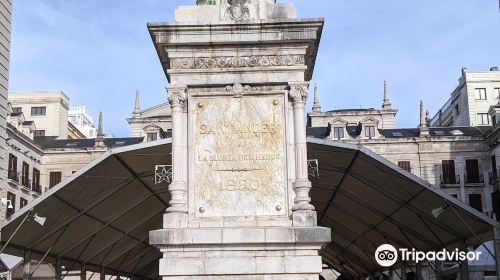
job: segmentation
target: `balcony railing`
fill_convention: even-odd
[[[500,168],[497,168],[496,172],[490,172],[488,173],[489,177],[489,183],[492,185],[499,182],[500,174]]]
[[[449,185],[460,184],[460,177],[459,175],[451,176],[443,176],[442,174],[441,179],[441,184],[445,185]]]
[[[23,189],[31,191],[31,182],[30,180],[26,178],[22,178],[22,182],[21,184],[23,187]]]
[[[9,179],[18,183],[19,181],[19,175],[16,170],[9,170],[8,173],[8,179]]]
[[[484,174],[478,174],[478,176],[471,176],[471,178],[465,174],[465,183],[472,184],[477,184],[484,183]]]
[[[40,195],[42,194],[42,185],[41,187],[38,183],[38,185],[33,185],[32,187],[32,191],[37,194]]]

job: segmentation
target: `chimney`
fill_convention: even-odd
[[[429,129],[427,125],[427,122],[426,111],[424,107],[423,101],[420,101],[420,123],[418,127],[420,131],[420,137],[428,137],[429,135]]]
[[[316,113],[320,113],[321,112],[321,108],[319,100],[318,92],[318,88],[316,83],[314,89],[314,100],[313,104],[312,111]]]
[[[391,104],[389,100],[388,94],[387,83],[388,82],[384,81],[384,96],[383,101],[382,110],[390,110],[392,109]]]
[[[95,140],[95,145],[93,146],[101,148],[106,147],[106,145],[104,141],[103,122],[102,110],[99,115],[99,120],[98,125],[97,136]]]

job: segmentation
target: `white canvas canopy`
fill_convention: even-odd
[[[26,221],[8,244],[6,253],[23,257],[24,249],[31,248],[31,258],[40,260],[46,253],[45,261],[54,262],[59,256],[66,269],[79,270],[82,263],[86,263],[86,269],[99,272],[104,266],[106,273],[152,279],[158,277],[158,260],[161,256],[160,252],[148,243],[149,231],[161,228],[163,215],[169,199],[166,183],[154,184],[154,165],[168,165],[171,161],[171,139],[164,140],[135,145],[111,150],[16,213],[8,220],[2,223],[1,240],[4,245],[24,217],[35,213],[48,219],[43,227],[33,221]],[[325,262],[333,265],[344,273],[358,276],[379,270],[373,259],[375,248],[384,243],[424,250],[460,246],[466,241],[472,245],[492,238],[492,229],[497,223],[424,181],[408,173],[377,155],[361,147],[332,141],[309,139],[308,148],[309,158],[319,160],[320,178],[311,178],[313,183],[312,198],[318,212],[318,221],[320,225],[332,228],[332,241],[322,252]],[[436,220],[430,212],[437,207],[444,207],[444,211]]]

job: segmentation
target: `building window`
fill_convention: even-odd
[[[31,115],[34,116],[45,116],[46,114],[46,108],[45,106],[43,107],[31,107]]]
[[[460,115],[459,106],[457,103],[455,106],[455,112],[454,110],[455,114],[455,117]]]
[[[473,208],[481,212],[483,212],[482,199],[482,195],[480,194],[469,194],[468,197],[469,201],[469,205]]]
[[[28,200],[24,198],[21,197],[20,200],[20,209],[24,207],[28,204]]]
[[[484,88],[478,88],[476,89],[475,90],[475,99],[478,100],[485,100],[487,99],[486,94],[486,89]]]
[[[12,110],[13,113],[22,113],[22,107],[13,107]]]
[[[35,130],[34,133],[34,137],[41,137],[45,136],[45,130]]]
[[[470,160],[466,160],[466,172],[465,176],[467,184],[468,183],[480,183],[481,181],[481,177],[479,173],[479,167],[478,160],[476,159],[468,159]]]
[[[55,186],[56,185],[61,182],[62,174],[61,172],[50,172],[49,188],[51,188]]]
[[[411,165],[410,161],[398,161],[398,166],[404,170],[406,170],[406,171],[411,173]]]
[[[157,139],[157,133],[147,133],[147,140],[148,142],[152,141],[156,141]]]
[[[40,172],[38,169],[34,168],[33,167],[32,184],[32,190],[37,193],[40,194],[41,194],[40,177]]]
[[[442,163],[442,180],[441,180],[443,184],[456,184],[458,183],[456,179],[455,168],[454,160],[443,160]]]
[[[480,113],[476,114],[478,115],[478,124],[481,125],[488,125],[489,123],[489,115],[486,113]]]
[[[495,88],[494,91],[494,98],[496,99],[500,99],[500,88]]]
[[[8,178],[17,182],[19,181],[18,177],[17,168],[17,157],[12,154],[9,154],[8,173]]]
[[[373,126],[367,126],[364,128],[365,132],[365,137],[367,137],[371,138],[375,136],[375,127]]]
[[[334,138],[340,139],[344,138],[344,128],[342,127],[334,127]]]
[[[7,192],[7,198],[10,202],[12,206],[12,208],[8,208],[7,206],[6,217],[8,218],[13,214],[14,214],[16,206],[16,195],[10,192]]]
[[[23,162],[22,167],[22,185],[27,188],[31,189],[31,187],[29,177],[29,164],[25,162]]]

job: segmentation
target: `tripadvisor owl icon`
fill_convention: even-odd
[[[380,246],[379,246],[375,252],[375,259],[379,265],[385,267],[389,267],[393,265],[397,262],[398,258],[398,253],[395,247],[389,244],[384,244]]]

